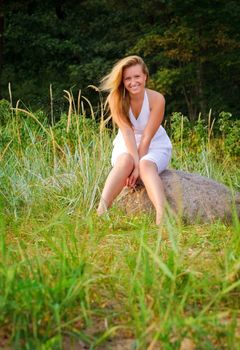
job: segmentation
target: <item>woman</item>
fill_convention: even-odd
[[[98,214],[101,215],[111,206],[113,201],[125,186],[134,187],[138,178],[140,177],[146,188],[148,195],[156,210],[156,223],[160,224],[164,208],[164,195],[163,186],[159,174],[168,166],[171,156],[171,152],[172,146],[170,140],[161,124],[164,116],[165,102],[163,95],[153,90],[146,88],[146,83],[149,75],[148,70],[143,60],[138,56],[129,56],[121,60],[115,65],[110,73],[102,81],[102,89],[109,92],[107,100],[111,113],[113,119],[119,127],[118,133],[113,143],[114,146],[111,159],[113,167],[108,176],[104,187],[98,208]]]

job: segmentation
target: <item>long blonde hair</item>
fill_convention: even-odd
[[[110,92],[106,100],[106,105],[109,105],[114,122],[123,122],[131,127],[131,123],[129,117],[130,100],[128,91],[125,88],[123,82],[123,73],[124,69],[138,64],[141,65],[144,74],[146,74],[148,80],[149,73],[148,69],[141,57],[134,55],[123,58],[118,61],[114,66],[111,72],[107,75],[101,80],[100,90]]]

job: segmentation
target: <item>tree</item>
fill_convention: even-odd
[[[1,78],[3,66],[3,57],[4,45],[3,41],[4,31],[4,19],[3,4],[3,0],[0,0],[0,82],[1,82]],[[2,98],[1,87],[1,83],[0,85],[0,99]]]
[[[204,0],[200,2],[193,0],[151,0],[147,1],[87,0],[43,0],[39,2],[32,0],[24,0],[20,2],[9,0],[4,5],[4,61],[1,85],[3,97],[7,97],[7,83],[11,81],[15,100],[20,98],[27,104],[35,108],[49,105],[49,85],[52,84],[55,106],[61,106],[64,89],[81,90],[92,102],[97,103],[97,96],[87,88],[89,84],[98,85],[99,81],[119,58],[129,54],[141,54],[150,68],[151,77],[150,86],[164,93],[167,99],[167,113],[174,111],[181,111],[192,119],[197,118],[199,111],[205,116],[211,107],[217,113],[226,110],[236,115],[239,111],[238,97],[240,93],[240,62],[238,22],[240,15],[240,4],[236,1],[224,2],[220,0]]]
[[[153,86],[161,91],[165,92],[170,99],[172,108],[176,110],[180,108],[194,120],[201,111],[205,116],[210,108],[218,110],[233,108],[233,101],[237,101],[237,96],[239,92],[239,52],[239,35],[237,29],[240,7],[238,3],[233,1],[231,5],[221,1],[211,1],[198,2],[191,0],[169,2],[166,12],[170,18],[166,26],[166,21],[161,21],[161,26],[156,25],[140,39],[133,49],[147,58],[153,68]],[[187,111],[181,102],[184,98]],[[228,93],[225,88],[227,82]],[[228,79],[224,73],[228,73]],[[226,95],[224,99],[223,90]]]

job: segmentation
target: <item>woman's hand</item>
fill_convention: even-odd
[[[137,163],[134,168],[132,172],[128,178],[127,178],[126,182],[126,186],[128,187],[132,187],[132,188],[134,187],[139,176],[139,166]]]

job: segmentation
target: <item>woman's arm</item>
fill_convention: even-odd
[[[126,185],[132,187],[134,186],[139,175],[139,155],[134,132],[130,125],[129,125],[120,118],[118,116],[118,118],[112,113],[112,115],[113,119],[116,123],[121,131],[128,151],[131,156],[132,156],[134,163],[134,167],[132,172],[128,178],[126,182]],[[111,102],[110,104],[110,108],[111,112],[112,112],[113,108],[111,108]]]
[[[134,162],[135,165],[138,165],[139,161],[138,149],[137,148],[134,132],[131,126],[127,124],[121,116],[116,115],[115,112],[114,104],[113,103],[110,99],[109,104],[110,110],[114,121],[117,125],[121,131],[127,148],[129,153],[132,155]]]
[[[132,172],[126,181],[126,186],[130,187],[134,187],[139,176],[139,156],[137,147],[134,133],[131,127],[120,127],[126,145],[129,153],[132,155],[134,162],[134,167]]]
[[[120,129],[122,133],[125,143],[129,153],[132,155],[134,161],[134,165],[137,166],[138,166],[139,160],[139,156],[137,146],[133,129],[127,126],[120,126]]]
[[[149,95],[150,112],[150,116],[147,124],[142,135],[138,150],[139,158],[140,159],[148,152],[149,146],[153,137],[161,124],[163,120],[165,107],[165,100],[164,96],[159,93],[155,91],[151,91],[151,95]]]

